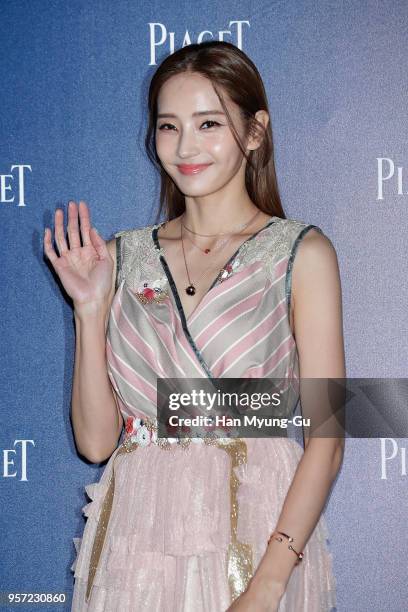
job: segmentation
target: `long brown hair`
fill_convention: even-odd
[[[149,120],[145,140],[147,155],[161,175],[160,203],[155,222],[157,223],[164,209],[166,220],[170,220],[182,214],[185,210],[185,199],[183,194],[164,170],[158,157],[155,144],[155,133],[157,118],[157,103],[159,92],[163,84],[174,75],[187,72],[198,73],[210,80],[219,99],[226,116],[234,138],[247,160],[245,182],[248,195],[257,207],[266,214],[286,218],[283,210],[279,193],[275,168],[271,121],[265,89],[260,75],[255,65],[246,54],[233,44],[222,41],[206,41],[199,44],[190,44],[167,56],[154,73],[149,86],[148,101]],[[239,108],[244,122],[246,135],[257,130],[262,130],[264,134],[261,145],[256,150],[252,150],[247,153],[229,114],[223,96],[224,91]],[[266,110],[270,116],[266,131],[261,123],[256,120],[254,115],[259,110]]]

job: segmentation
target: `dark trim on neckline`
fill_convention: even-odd
[[[241,243],[241,244],[229,259],[224,265],[222,269],[226,268],[229,264],[235,260],[243,246],[248,242],[254,238],[261,232],[275,222],[275,220],[270,220],[267,224],[258,230]],[[216,284],[219,277],[219,273],[213,282],[202,299],[203,299]]]
[[[115,237],[116,251],[116,269],[115,286],[115,290],[116,292],[119,286],[119,279],[121,274],[122,264],[121,245],[121,241],[122,237],[123,236],[119,235]]]

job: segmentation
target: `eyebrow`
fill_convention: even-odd
[[[226,114],[222,111],[218,110],[206,110],[204,111],[200,111],[193,113],[193,116],[201,116],[209,114],[214,115],[222,115]],[[177,115],[173,113],[161,113],[157,115],[157,118],[161,118],[168,117],[177,118]]]

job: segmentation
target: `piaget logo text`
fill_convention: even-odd
[[[11,166],[9,174],[0,174],[0,204],[15,204],[18,206],[26,206],[25,199],[25,171],[28,170],[32,172],[31,165],[21,164],[13,164]]]
[[[176,38],[176,32],[168,31],[165,24],[157,22],[149,22],[150,46],[150,61],[149,65],[157,65],[156,51],[164,47],[170,55],[175,52],[176,45],[181,48],[194,42],[200,43],[205,40],[216,39],[233,43],[242,50],[243,37],[244,27],[250,27],[249,20],[231,20],[228,25],[228,29],[221,30],[214,32],[206,29],[200,32],[194,40],[187,29],[183,35]]]
[[[3,472],[2,474],[3,478],[17,478],[21,481],[27,481],[27,445],[31,444],[35,446],[34,440],[18,439],[14,441],[14,448],[8,449],[3,449]]]
[[[384,200],[384,187],[387,195],[395,196],[396,195],[401,196],[408,195],[408,192],[403,190],[403,166],[396,164],[392,158],[386,157],[377,157],[377,200]]]
[[[381,469],[381,479],[387,480],[390,470],[392,477],[395,477],[395,473],[397,473],[401,476],[407,476],[407,468],[406,449],[404,446],[400,446],[396,440],[392,438],[381,438],[380,441]]]

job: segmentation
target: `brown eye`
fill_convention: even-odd
[[[158,130],[168,131],[167,129],[165,130],[164,129],[165,127],[166,129],[169,125],[170,129],[174,127],[172,124],[165,123],[160,125],[157,128]]]
[[[202,126],[206,124],[214,124],[209,126],[211,127],[216,126],[217,126],[221,125],[216,121],[212,120],[208,120],[202,124]]]

